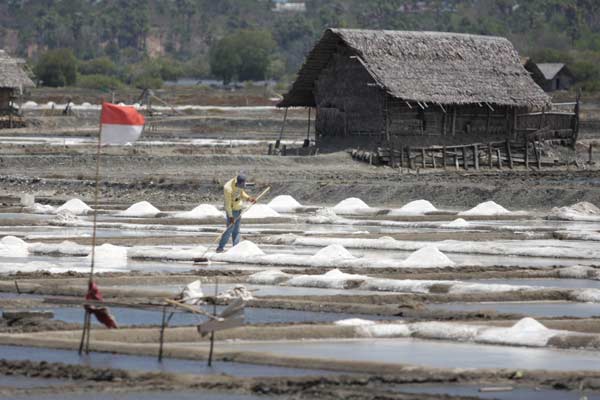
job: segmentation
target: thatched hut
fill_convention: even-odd
[[[17,95],[22,93],[24,88],[33,87],[34,84],[24,71],[19,63],[16,59],[10,57],[4,50],[0,50],[0,115],[12,113],[10,103]]]
[[[451,33],[328,29],[309,54],[290,90],[277,106],[282,107],[315,107],[317,114],[315,124],[317,141],[321,147],[375,146],[384,142],[411,145],[468,143],[472,141],[515,138],[518,114],[534,109],[544,109],[550,106],[550,99],[533,80],[521,64],[518,53],[506,38]]]

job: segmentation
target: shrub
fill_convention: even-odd
[[[79,76],[77,86],[84,88],[91,89],[97,89],[108,90],[121,89],[126,85],[118,79],[114,77],[100,74],[92,74],[90,75],[83,75]]]

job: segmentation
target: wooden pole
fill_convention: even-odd
[[[453,106],[452,109],[452,121],[451,130],[452,136],[455,136],[456,128],[456,106]]]
[[[85,310],[82,334],[79,347],[78,354],[81,355],[83,351],[84,347],[85,339],[87,332],[87,323],[89,311]]]
[[[163,351],[164,335],[166,324],[166,306],[164,306],[162,312],[162,320],[160,332],[159,343],[159,347],[158,362],[162,362],[163,355]]]
[[[444,144],[442,151],[443,165],[443,169],[446,169],[447,167],[447,149],[445,145]]]
[[[506,140],[506,149],[508,161],[509,168],[512,169],[513,169],[514,166],[513,161],[511,149],[510,140]]]
[[[478,145],[474,143],[473,148],[474,166],[475,170],[479,170],[479,154]]]
[[[414,161],[411,157],[411,147],[409,146],[407,146],[407,150],[408,164],[410,169],[414,169]]]
[[[282,124],[278,140],[277,139],[275,147],[278,148],[279,148],[283,135],[287,119],[288,112],[288,108],[286,106],[284,114],[284,118]]]
[[[400,150],[399,148],[400,154],[400,168],[403,168],[405,165],[405,159],[404,146],[402,145],[400,145]]]
[[[307,135],[306,140],[310,141],[310,134],[311,116],[311,107],[309,107],[308,110],[308,116],[307,131]]]
[[[463,145],[462,150],[463,162],[463,166],[464,170],[468,170],[467,153],[467,147]]]
[[[421,149],[422,161],[422,168],[426,168],[426,153],[425,148],[423,148]]]
[[[528,171],[529,168],[529,141],[527,140],[525,140],[525,154],[524,152],[525,167]]]
[[[212,365],[212,361],[214,349],[214,344],[215,334],[214,330],[212,330],[210,336],[210,345],[208,362],[208,366],[211,367]],[[217,312],[216,307],[218,291],[218,279],[216,279],[215,282],[215,291],[213,309],[213,315],[216,320],[217,317]]]
[[[498,169],[502,169],[502,164],[501,151],[498,147],[498,149],[496,149],[497,155]]]
[[[588,164],[590,164],[590,166],[593,162],[593,144],[591,144],[589,145],[588,154]]]
[[[492,157],[492,145],[490,141],[488,144],[488,166],[491,170],[493,166]]]
[[[436,169],[436,165],[435,150],[432,150],[431,157],[432,161],[432,165],[433,169]]]
[[[539,170],[541,170],[541,151],[539,148],[539,141],[537,145],[534,141],[534,150],[536,158],[538,171]]]

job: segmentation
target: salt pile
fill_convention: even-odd
[[[250,241],[246,240],[239,243],[235,246],[228,250],[225,254],[231,257],[250,257],[261,256],[266,255],[257,245]]]
[[[249,208],[247,212],[244,213],[243,217],[246,218],[262,219],[265,218],[273,218],[282,217],[279,213],[267,205],[261,204],[255,204]]]
[[[365,325],[357,327],[356,332],[359,336],[365,337],[384,338],[403,337],[407,337],[411,335],[411,331],[407,325],[403,323],[398,323],[394,324],[383,324]]]
[[[115,246],[107,243],[102,245],[95,248],[95,262],[110,267],[123,267],[127,265],[127,248],[120,246]],[[87,260],[91,260],[91,252],[86,258]]]
[[[300,203],[290,195],[280,195],[271,200],[268,204],[269,207],[278,212],[283,212],[283,213],[296,211],[295,210],[303,206]]]
[[[218,210],[215,206],[208,204],[202,204],[189,211],[175,214],[176,218],[204,219],[209,218],[220,218],[224,217],[224,213]]]
[[[28,244],[21,239],[14,236],[4,236],[0,241],[0,256],[5,257],[17,258],[18,257],[26,257],[29,255]]]
[[[584,279],[599,279],[599,275],[600,275],[599,271],[592,267],[586,266],[577,265],[575,266],[567,267],[558,269],[558,273],[559,277],[563,278]]]
[[[352,318],[348,319],[340,320],[334,322],[335,325],[342,326],[359,326],[374,325],[375,323],[374,321],[357,318]]]
[[[425,214],[430,212],[434,212],[438,211],[436,207],[433,204],[426,200],[422,200],[413,201],[408,203],[399,209],[392,210],[389,214],[390,216],[396,215],[400,215],[413,214],[420,215]]]
[[[359,198],[349,198],[339,202],[336,206],[332,207],[334,212],[340,214],[352,214],[364,212],[370,210],[369,206]]]
[[[434,246],[426,246],[411,254],[407,259],[402,262],[402,266],[406,267],[425,268],[448,267],[456,264]]]
[[[291,286],[343,289],[358,287],[362,283],[368,278],[367,276],[352,274],[347,274],[342,272],[338,269],[334,269],[322,275],[303,275],[295,276],[286,283]]]
[[[178,247],[168,248],[144,246],[134,247],[128,249],[127,253],[129,258],[135,259],[158,260],[185,261],[192,261],[196,259],[204,257],[206,254],[207,249],[203,246],[199,246],[192,248],[182,248]]]
[[[128,217],[153,217],[157,215],[160,211],[150,203],[146,201],[142,201],[134,204],[125,210],[118,213],[119,216]]]
[[[336,260],[343,259],[354,259],[355,257],[347,250],[342,246],[338,244],[332,244],[320,250],[310,258],[314,260],[325,259],[332,259]]]
[[[579,289],[573,292],[576,300],[582,302],[599,303],[600,301],[600,290],[598,289]]]
[[[492,201],[487,202],[481,203],[475,207],[469,210],[461,212],[457,215],[470,216],[485,216],[504,215],[512,213],[503,207]]]
[[[61,206],[55,211],[58,213],[65,211],[67,211],[74,215],[84,215],[89,214],[87,213],[93,209],[87,205],[87,204],[79,199],[74,198],[68,201]]]
[[[320,224],[334,224],[339,223],[346,220],[343,218],[338,216],[333,209],[329,208],[324,208],[316,211],[315,216],[312,216],[307,219],[307,223]]]
[[[506,344],[522,345],[527,346],[545,346],[550,338],[556,335],[558,332],[547,328],[534,319],[528,317],[522,319],[510,328],[490,328],[483,331],[476,337],[476,341],[485,343]]]
[[[251,275],[247,278],[249,283],[258,284],[264,284],[269,285],[278,284],[288,280],[292,275],[285,273],[278,270],[265,270]]]
[[[36,254],[57,255],[80,256],[87,256],[90,252],[91,248],[90,246],[80,245],[76,243],[69,241],[64,241],[61,243],[56,244],[52,243],[32,243],[29,247],[29,252]]]
[[[38,203],[35,203],[32,205],[23,209],[27,212],[28,212],[36,214],[52,214],[56,213],[56,208],[50,205],[46,205]]]
[[[600,221],[600,209],[593,204],[588,202],[580,202],[571,206],[558,208],[553,208],[551,212],[551,217],[565,220],[582,221]]]
[[[442,227],[447,228],[468,228],[470,225],[470,223],[462,218],[458,218],[451,222],[446,224],[443,224]]]
[[[251,291],[247,289],[244,285],[238,284],[233,287],[217,295],[217,299],[229,300],[236,299],[241,299],[245,301],[255,299]]]
[[[33,108],[38,107],[38,104],[36,102],[32,101],[27,101],[21,106],[24,108]]]

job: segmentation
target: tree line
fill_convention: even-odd
[[[17,32],[21,56],[29,55],[38,79],[49,85],[108,85],[160,86],[163,81],[181,76],[214,77],[226,81],[276,79],[289,80],[302,63],[305,56],[325,28],[333,27],[410,30],[433,30],[504,36],[510,39],[524,56],[531,56],[536,62],[565,61],[575,74],[580,86],[587,90],[600,90],[600,71],[596,67],[600,59],[600,1],[593,0],[306,0],[306,13],[274,12],[272,0],[102,0],[7,0],[0,3],[0,48],[11,32]]]

